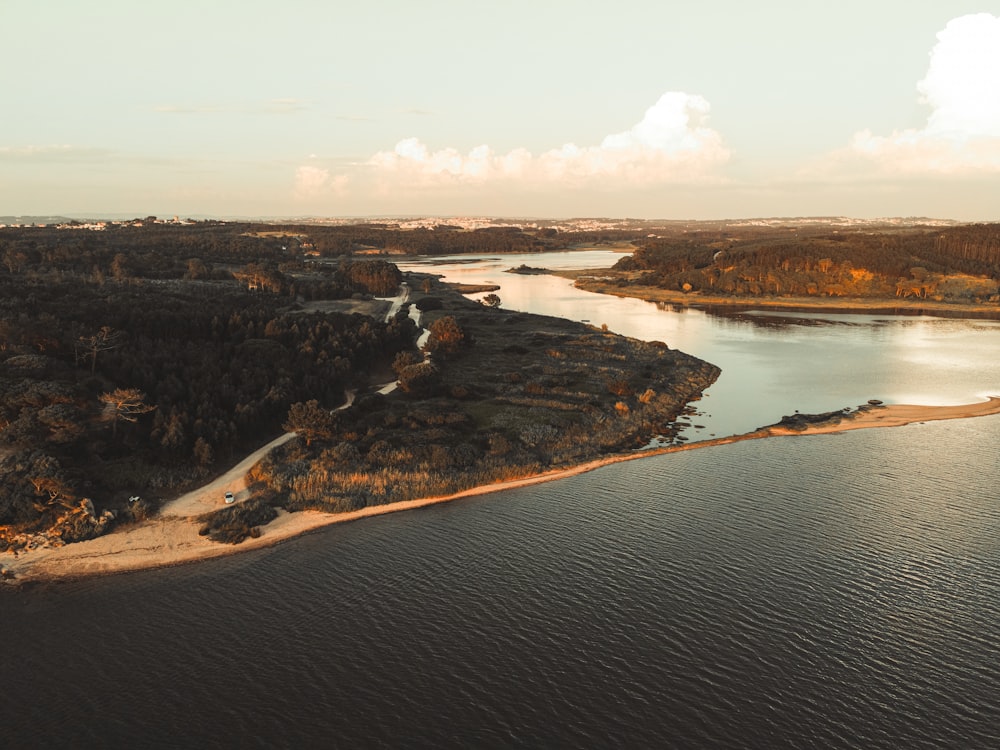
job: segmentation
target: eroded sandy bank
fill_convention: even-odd
[[[826,434],[866,428],[900,426],[915,422],[975,417],[1000,413],[1000,397],[991,397],[987,401],[955,406],[888,405],[846,414],[838,424],[811,425],[800,431],[775,425],[745,434],[608,457],[572,467],[512,481],[479,487],[454,494],[371,507],[349,513],[333,514],[311,511],[294,513],[280,512],[276,519],[264,527],[259,538],[249,539],[236,546],[218,544],[198,535],[197,514],[219,507],[219,498],[226,488],[242,490],[242,476],[269,446],[242,462],[225,476],[166,505],[157,518],[92,540],[56,548],[41,548],[4,556],[2,565],[8,572],[8,583],[77,578],[177,565],[272,545],[320,527],[518,487],[522,487],[584,473],[606,465],[656,455],[776,436]]]

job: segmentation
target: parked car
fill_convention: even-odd
[[[234,493],[232,492],[226,492],[225,495],[225,503],[228,504],[232,504],[234,501]]]

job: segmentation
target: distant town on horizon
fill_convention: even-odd
[[[143,223],[184,224],[205,221],[278,224],[346,226],[358,224],[388,224],[400,229],[437,228],[453,228],[467,230],[494,227],[557,228],[565,227],[566,231],[582,231],[598,229],[629,229],[654,228],[659,225],[674,227],[680,225],[715,226],[820,226],[843,227],[884,226],[952,226],[971,224],[994,223],[919,216],[863,218],[844,216],[796,216],[752,217],[717,219],[649,219],[626,217],[543,217],[444,215],[418,215],[410,216],[384,215],[337,217],[304,216],[299,217],[256,216],[252,217],[195,215],[165,218],[152,215],[141,217],[118,214],[108,214],[102,216],[64,215],[0,216],[0,227],[56,226],[60,228],[101,230],[110,225],[139,225]]]

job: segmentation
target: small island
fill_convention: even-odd
[[[507,273],[523,275],[545,275],[551,273],[548,269],[537,267],[532,267],[522,263],[521,265],[507,269]]]

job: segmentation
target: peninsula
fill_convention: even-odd
[[[15,579],[33,557],[81,545],[87,560],[100,539],[151,550],[149,536],[185,517],[205,542],[221,549],[252,541],[293,510],[343,513],[455,493],[559,470],[676,435],[679,415],[718,377],[719,368],[657,342],[634,341],[581,323],[513,312],[472,301],[431,275],[404,276],[392,262],[368,255],[327,256],[295,231],[220,224],[143,224],[100,231],[35,227],[0,232],[0,303],[4,311],[0,363],[0,552],[11,562],[5,576]],[[237,464],[246,486],[212,483],[222,468]],[[207,506],[190,494],[207,483],[217,492]],[[240,460],[279,435],[263,460]],[[518,231],[513,242],[530,241]]]
[[[615,463],[679,451],[713,447],[744,440],[796,435],[819,435],[866,428],[901,426],[912,423],[1000,414],[1000,398],[992,397],[986,401],[957,406],[889,405],[854,411],[837,418],[829,418],[798,430],[780,424],[762,428],[747,434],[608,456],[569,467],[545,471],[529,476],[471,488],[449,494],[396,502],[339,513],[315,511],[290,512],[279,510],[275,519],[262,528],[260,535],[246,540],[238,546],[216,544],[198,534],[200,514],[217,504],[220,491],[227,487],[238,493],[247,493],[245,462],[202,488],[165,505],[159,516],[125,530],[71,545],[28,550],[2,564],[7,582],[16,584],[110,574],[182,564],[272,545],[326,526],[534,484],[568,477]],[[268,445],[250,459],[256,459],[278,445]],[[294,436],[288,435],[275,442],[279,445]]]

